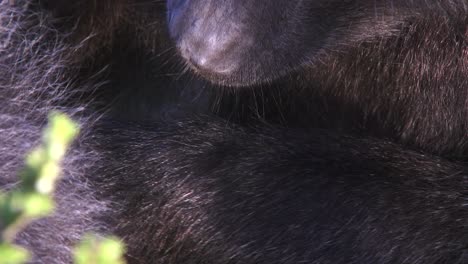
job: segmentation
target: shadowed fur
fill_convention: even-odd
[[[57,109],[72,115],[80,124],[82,132],[64,163],[64,176],[55,195],[58,205],[57,212],[51,217],[35,222],[18,236],[17,242],[32,251],[35,263],[71,263],[71,248],[85,231],[118,235],[128,244],[128,263],[465,263],[468,259],[468,191],[467,142],[468,91],[467,5],[462,1],[262,1],[212,1],[82,0],[71,3],[65,1],[3,0],[0,8],[0,189],[13,188],[25,153],[37,144],[48,112]],[[227,35],[210,49],[207,43],[187,39],[197,33],[217,37],[220,31]],[[217,54],[211,62],[204,57],[204,69],[191,54],[195,50]],[[191,29],[188,25],[195,17],[200,25]],[[237,43],[231,44],[229,37],[236,37]],[[229,71],[231,64],[240,68]]]

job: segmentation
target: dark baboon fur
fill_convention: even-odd
[[[0,189],[15,187],[16,175],[25,153],[37,143],[48,112],[57,109],[72,115],[81,125],[81,134],[64,163],[64,174],[55,196],[58,203],[57,213],[50,217],[36,222],[18,235],[17,242],[32,251],[35,263],[71,263],[70,250],[84,232],[119,235],[128,245],[128,263],[466,263],[468,259],[468,88],[468,4],[463,0],[426,1],[250,0],[195,0],[191,1],[103,0],[2,0],[0,4]]]

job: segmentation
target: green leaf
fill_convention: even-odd
[[[27,217],[34,218],[38,218],[43,217],[48,215],[53,212],[54,206],[54,202],[51,197],[50,197],[46,195],[35,193],[31,194],[29,194],[24,197],[24,215]]]
[[[21,264],[27,262],[30,258],[30,256],[28,252],[24,249],[20,247],[8,244],[0,244],[0,264]]]
[[[23,264],[29,260],[29,253],[24,249],[12,244],[17,233],[33,221],[52,213],[55,205],[52,196],[56,182],[60,175],[60,163],[69,145],[78,132],[78,126],[63,114],[55,113],[50,115],[49,124],[44,132],[42,145],[37,148],[27,155],[25,168],[21,172],[21,182],[18,188],[6,193],[0,191],[0,264]],[[94,236],[86,236],[85,240],[76,247],[74,257],[76,264],[121,264],[125,263],[122,257],[124,253],[124,246],[117,238],[101,238]]]
[[[15,203],[13,202],[14,198],[12,195],[9,195],[5,193],[1,193],[0,196],[0,231],[5,231],[7,227],[11,225],[20,218],[21,214],[21,209],[15,207]]]
[[[44,136],[44,142],[47,146],[47,155],[51,160],[55,161],[59,161],[65,154],[67,148],[70,143],[77,135],[79,130],[77,125],[70,119],[66,115],[56,112],[54,112],[49,116],[50,124],[46,130]]]
[[[121,264],[125,263],[122,257],[125,251],[122,243],[116,238],[101,238],[95,236],[87,235],[82,241],[75,249],[74,254],[74,264]]]

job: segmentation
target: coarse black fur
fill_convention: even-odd
[[[0,6],[0,187],[6,189],[14,187],[16,171],[20,168],[24,154],[37,143],[48,112],[56,108],[68,113],[81,123],[82,132],[64,163],[64,176],[56,193],[58,209],[54,216],[35,222],[19,235],[17,242],[33,251],[35,263],[71,263],[70,250],[84,232],[119,235],[128,245],[128,263],[466,263],[468,259],[468,169],[467,163],[468,69],[468,6],[463,0],[421,1],[228,0],[218,1],[77,0],[72,2],[57,0],[2,0]]]
[[[171,22],[171,33],[188,64],[203,76],[225,85],[236,86],[254,86],[255,91],[238,92],[250,99],[242,98],[237,105],[244,109],[255,101],[257,105],[254,110],[265,119],[277,119],[289,125],[333,128],[348,132],[390,138],[430,152],[450,156],[468,156],[468,90],[467,3],[463,1],[376,1],[372,0],[348,1],[319,0],[293,1],[288,0],[272,1],[266,0],[224,1],[222,6],[215,0],[196,0],[192,1],[171,1],[175,7],[170,6]],[[276,79],[283,80],[278,85]]]

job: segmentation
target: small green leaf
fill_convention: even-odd
[[[74,254],[75,264],[121,264],[125,263],[122,257],[125,251],[122,243],[118,239],[114,238],[102,238],[94,236],[86,235],[82,241],[75,249]]]
[[[39,193],[48,194],[52,193],[55,187],[55,183],[60,173],[60,167],[58,163],[53,161],[49,161],[45,163],[44,163],[40,170],[39,171],[39,176],[36,182],[35,187],[35,188]]]
[[[44,141],[48,146],[47,150],[47,154],[50,159],[54,161],[59,161],[63,157],[70,142],[75,138],[79,131],[78,126],[65,115],[57,112],[54,112],[49,116],[50,124],[46,130],[44,136]]]
[[[46,216],[52,212],[54,208],[54,204],[53,200],[49,196],[41,194],[35,193],[31,194],[25,195],[24,200],[24,216],[32,218],[37,218]]]
[[[0,264],[20,264],[24,263],[28,261],[30,257],[28,252],[24,249],[20,247],[9,244],[0,244]]]
[[[0,196],[0,231],[4,231],[16,221],[20,218],[21,214],[21,209],[17,208],[16,207],[14,202],[13,201],[14,199],[12,195],[9,195],[5,193],[1,193]]]
[[[29,260],[29,253],[24,249],[12,244],[17,233],[33,221],[52,213],[55,206],[52,196],[56,183],[60,175],[60,162],[71,142],[78,132],[78,126],[62,113],[52,113],[49,119],[49,124],[44,133],[42,144],[27,156],[25,167],[21,173],[21,182],[17,188],[5,193],[0,191],[0,264],[23,264]],[[116,238],[101,238],[93,236],[87,236],[85,240],[76,247],[74,256],[76,264],[123,264],[124,245]]]

